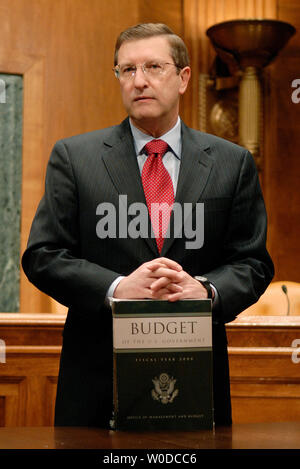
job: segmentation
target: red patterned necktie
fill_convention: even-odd
[[[171,212],[174,201],[174,192],[171,178],[162,161],[163,156],[166,152],[168,148],[168,144],[162,140],[158,139],[159,140],[153,140],[145,145],[145,149],[148,155],[146,162],[144,164],[142,172],[142,182],[149,213],[151,220],[153,231],[155,235],[158,249],[161,252],[166,232],[167,231]]]

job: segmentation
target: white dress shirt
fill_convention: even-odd
[[[179,117],[178,118],[175,126],[166,133],[158,138],[164,141],[169,145],[169,149],[165,154],[162,161],[165,167],[169,173],[173,184],[174,197],[176,193],[180,166],[182,144],[181,143],[181,121]],[[145,145],[149,142],[153,140],[153,137],[136,128],[133,124],[129,118],[129,120],[133,138],[140,174],[142,174],[143,166],[148,156],[144,150]],[[110,286],[107,292],[106,298],[112,297],[115,289],[124,276],[119,276]],[[217,292],[214,286],[211,285],[215,292],[214,305],[216,302],[217,296]]]

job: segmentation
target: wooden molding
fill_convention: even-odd
[[[22,205],[21,218],[20,257],[25,250],[32,220],[43,191],[44,180],[42,176],[45,170],[43,157],[41,158],[45,151],[44,140],[45,110],[45,97],[44,93],[45,71],[45,67],[44,58],[40,56],[33,56],[13,49],[0,51],[0,69],[1,73],[23,75],[23,128],[22,132],[23,136],[22,151],[22,180],[21,201]],[[34,287],[29,284],[22,269],[20,267],[20,312],[27,312],[36,310],[37,303],[41,311],[51,311],[51,302],[49,298],[38,292]]]

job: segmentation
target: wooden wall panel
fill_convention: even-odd
[[[300,271],[299,267],[300,253],[299,237],[300,229],[300,162],[298,149],[300,145],[300,104],[293,103],[291,97],[293,89],[290,85],[295,78],[300,79],[299,63],[300,59],[300,3],[292,0],[278,1],[278,19],[289,22],[297,28],[297,33],[290,41],[288,45],[280,54],[272,65],[268,69],[268,88],[266,98],[267,109],[265,118],[266,136],[265,146],[266,164],[264,179],[264,190],[266,203],[269,216],[269,248],[275,264],[275,280],[283,280],[300,281]]]
[[[300,388],[299,367],[291,361],[291,348],[271,348],[242,349],[230,349],[231,395],[232,399],[233,421],[241,423],[276,421],[299,421],[300,415]]]
[[[299,237],[300,227],[300,193],[298,189],[300,182],[300,161],[298,156],[300,119],[300,105],[291,102],[291,81],[299,77],[300,43],[300,3],[295,0],[202,0],[184,0],[184,32],[192,57],[192,84],[184,98],[183,115],[186,123],[198,129],[199,101],[199,73],[208,73],[215,57],[215,53],[206,35],[207,28],[216,23],[227,20],[243,18],[266,18],[287,21],[296,27],[298,32],[276,59],[274,63],[264,70],[265,80],[264,149],[263,147],[264,162],[263,173],[261,178],[269,219],[268,247],[275,264],[275,280],[283,280],[300,281],[299,261],[300,257]]]
[[[292,0],[281,2],[277,0],[252,1],[238,0],[234,2],[227,0],[160,0],[149,1],[132,0],[128,2],[88,0],[84,2],[77,0],[46,1],[42,3],[37,0],[2,0],[1,9],[4,18],[0,46],[0,71],[24,74],[24,126],[21,251],[25,249],[30,225],[38,203],[42,194],[46,164],[53,144],[59,138],[113,124],[125,116],[118,90],[118,85],[111,73],[112,57],[115,39],[120,30],[139,21],[162,21],[168,24],[179,34],[183,35],[189,47],[192,67],[192,82],[183,100],[181,115],[188,125],[198,128],[198,72],[207,72],[213,61],[214,52],[205,33],[206,29],[216,22],[236,18],[254,17],[277,18],[289,21],[297,27],[300,22],[299,3]],[[265,125],[266,133],[265,153],[264,190],[270,223],[268,244],[276,265],[276,279],[286,279],[299,281],[297,234],[299,230],[299,198],[295,190],[291,196],[291,187],[298,187],[299,177],[299,160],[294,149],[298,139],[299,114],[297,106],[290,101],[290,80],[297,76],[299,53],[299,33],[270,69],[267,88]],[[21,312],[48,312],[59,311],[57,304],[36,290],[21,272]],[[292,223],[294,228],[292,232],[288,229]],[[286,119],[287,113],[292,118]]]
[[[2,406],[0,406],[0,413],[1,411],[0,420],[1,426],[23,426],[25,423],[25,414],[24,410],[26,405],[26,377],[22,376],[1,376],[0,381],[0,394],[2,402]]]
[[[46,166],[52,146],[60,138],[111,125],[122,120],[124,113],[118,91],[118,84],[112,73],[114,44],[118,33],[138,20],[138,0],[110,0],[109,2],[96,0],[44,0],[1,0],[1,11],[0,71],[4,72],[24,74],[24,121],[23,160],[24,166],[22,204],[21,253],[25,248],[32,219],[42,194]],[[21,312],[50,312],[56,310],[56,304],[31,286],[22,272],[21,277]]]
[[[199,98],[199,73],[209,73],[215,54],[210,42],[206,34],[206,30],[211,26],[220,22],[234,19],[257,18],[276,18],[277,12],[276,0],[200,0],[184,0],[184,37],[191,53],[192,75],[192,85],[186,94],[184,101],[184,113],[185,121],[194,128],[198,128],[199,124],[198,118]]]
[[[139,0],[139,22],[145,23],[150,22],[154,22],[164,23],[168,25],[176,34],[181,35],[183,34],[184,20],[182,13],[182,9],[184,0]]]
[[[120,31],[138,22],[161,21],[169,24],[178,34],[182,34],[182,0],[145,1],[137,0],[85,0],[44,0],[2,0],[1,7],[2,25],[0,47],[0,72],[24,74],[24,115],[22,216],[21,239],[21,253],[25,249],[32,220],[43,191],[45,171],[51,149],[57,139],[119,123],[125,116],[118,88],[118,83],[112,73],[114,44]],[[21,271],[21,312],[63,312],[65,309],[35,289]]]
[[[270,221],[268,242],[276,269],[276,278],[299,281],[299,249],[298,236],[300,225],[299,159],[297,150],[299,146],[300,104],[290,103],[290,83],[293,78],[299,78],[300,30],[300,3],[295,0],[125,0],[44,0],[1,0],[0,72],[21,73],[24,77],[24,113],[22,227],[22,251],[25,246],[32,217],[42,193],[46,165],[53,143],[60,138],[114,124],[125,116],[118,90],[118,83],[113,78],[111,68],[115,38],[121,30],[137,22],[160,21],[167,23],[179,34],[183,34],[191,53],[192,83],[183,99],[182,116],[188,125],[198,128],[198,72],[208,72],[214,56],[214,52],[205,34],[206,29],[214,23],[230,19],[252,17],[276,18],[290,22],[298,28],[298,34],[268,70],[266,91],[264,192]],[[53,421],[54,404],[60,349],[60,333],[65,318],[57,315],[46,325],[36,314],[37,324],[20,325],[15,317],[15,326],[6,324],[6,334],[8,330],[7,365],[0,364],[0,425],[49,424]],[[299,384],[297,376],[299,366],[290,367],[290,350],[280,352],[275,361],[266,347],[288,347],[277,326],[264,345],[265,349],[253,357],[253,348],[262,346],[257,339],[263,340],[266,333],[265,327],[255,329],[257,336],[253,338],[253,325],[246,330],[242,327],[232,336],[233,328],[228,327],[234,415],[235,422],[246,421],[248,406],[251,411],[251,418],[274,419],[277,402],[278,414],[282,419],[289,402],[293,402],[295,410],[299,408]],[[42,313],[59,311],[57,304],[31,286],[22,273],[21,282],[21,312]],[[250,348],[242,353],[239,349],[244,339]],[[29,409],[36,404],[35,411]]]
[[[39,56],[32,56],[15,49],[7,48],[4,53],[0,53],[0,71],[6,73],[19,74],[23,76],[23,131],[22,154],[22,179],[21,228],[20,251],[22,253],[26,247],[28,235],[36,207],[36,204],[39,200],[43,191],[43,186],[44,162],[43,156],[44,150],[44,133],[45,129],[44,122],[45,117],[44,112],[45,97],[44,94],[44,84],[45,66],[43,57]],[[36,308],[42,311],[47,309],[51,305],[49,298],[42,294],[37,292],[35,288],[27,282],[23,273],[21,271],[20,286],[20,295],[21,311],[23,308],[23,302],[29,310]],[[26,291],[26,304],[23,300]]]
[[[266,385],[261,384],[258,379],[257,382],[252,383],[248,381],[244,383],[233,381],[231,385],[233,415],[232,417],[234,422],[245,423],[262,422],[270,422],[299,421],[300,411],[300,383],[286,383],[283,385],[275,381],[271,381]]]
[[[51,426],[54,422],[54,410],[62,340],[62,332],[65,320],[65,315],[39,314],[2,314],[0,316],[0,335],[6,346],[6,358],[5,363],[0,363],[0,426]]]
[[[260,316],[242,317],[227,325],[227,329],[232,405],[232,416],[235,423],[295,421],[300,421],[300,364],[292,359],[296,349],[293,345],[294,338],[300,337],[300,319],[297,315],[292,317],[282,316],[265,317]]]
[[[56,375],[54,376],[47,376],[45,382],[45,388],[44,390],[46,406],[44,408],[44,416],[46,422],[49,422],[54,423],[55,408],[56,392],[57,388],[58,376]]]
[[[269,317],[265,319],[260,316],[251,318],[247,317],[237,319],[227,326],[233,419],[234,423],[277,421],[300,421],[300,363],[293,362],[292,355],[295,349],[292,345],[293,340],[300,336],[300,316],[295,316],[290,322],[288,317]],[[0,318],[0,334],[7,346],[5,363],[0,363],[0,426],[53,426],[56,390],[62,337],[61,335],[65,319],[63,315],[51,315],[41,314],[23,315],[14,315],[11,319],[9,313]]]
[[[0,371],[0,398],[2,398],[2,405],[0,405],[0,423],[4,426],[51,426],[54,422],[54,410],[61,346],[21,346],[8,346],[6,353],[6,364],[1,364]]]
[[[299,4],[294,0],[235,1],[223,0],[178,0],[146,1],[132,0],[128,2],[88,0],[84,2],[77,0],[46,1],[30,0],[2,0],[1,7],[3,22],[0,47],[0,71],[24,74],[24,126],[21,253],[25,247],[32,218],[43,191],[45,170],[51,148],[56,140],[62,137],[110,125],[121,120],[125,115],[119,95],[117,82],[113,79],[111,70],[114,41],[120,30],[139,21],[162,21],[167,23],[179,34],[183,34],[190,50],[193,71],[191,85],[183,99],[182,116],[188,125],[198,128],[198,74],[209,70],[214,56],[214,52],[205,33],[206,29],[216,22],[236,18],[254,17],[277,18],[289,21],[299,28],[300,22]],[[289,100],[291,79],[297,77],[299,54],[299,33],[270,69],[267,88],[265,125],[266,133],[265,153],[264,190],[270,223],[268,244],[276,265],[276,279],[286,279],[299,281],[297,234],[299,230],[299,191],[291,193],[291,188],[299,185],[299,159],[294,149],[297,144],[299,121],[298,106]],[[57,311],[57,305],[34,288],[21,272],[21,312],[48,312]],[[293,231],[288,229],[293,224]]]
[[[5,425],[5,397],[0,395],[0,427],[4,427]]]

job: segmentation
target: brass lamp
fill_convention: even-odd
[[[226,64],[233,74],[240,74],[238,98],[238,143],[247,148],[253,155],[260,170],[260,149],[262,104],[263,94],[260,74],[263,68],[269,64],[277,55],[296,31],[294,27],[288,23],[276,20],[260,19],[224,21],[211,27],[206,32],[221,60]]]

